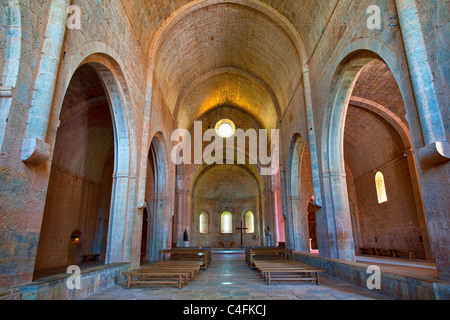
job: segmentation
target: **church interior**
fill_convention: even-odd
[[[290,290],[283,298],[341,299],[450,300],[450,264],[449,260],[450,102],[450,9],[448,1],[396,0],[175,0],[49,0],[45,1],[1,0],[0,16],[0,300],[128,299],[130,294],[149,299],[227,299],[246,291],[245,297],[271,298],[279,290]],[[196,279],[179,290],[161,288],[151,294],[136,287],[127,291],[126,276],[141,268],[156,268],[166,250],[172,259],[192,251],[206,260]],[[291,261],[292,265],[320,272],[322,293],[313,293],[318,283],[265,284],[252,269],[253,259],[262,253]],[[68,286],[73,265],[82,271],[78,289]]]

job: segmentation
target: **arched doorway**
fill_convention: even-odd
[[[307,209],[308,231],[310,248],[310,252],[318,254],[319,253],[318,248],[319,250],[317,232],[316,211],[316,207],[314,204],[314,196],[312,196],[308,201]]]
[[[328,229],[335,230],[328,239],[330,246],[324,247],[330,257],[351,260],[360,252],[359,248],[367,245],[377,247],[389,252],[393,249],[407,249],[412,248],[426,256],[425,251],[427,239],[426,223],[411,140],[402,93],[391,70],[378,55],[367,51],[359,51],[347,56],[338,68],[333,83],[333,101],[326,128],[327,132],[326,151],[323,155],[324,173],[324,184],[330,195],[326,206]],[[378,201],[376,190],[376,172],[383,172],[386,184],[390,180],[392,195],[398,198],[390,202]],[[378,234],[383,233],[384,241],[380,243],[380,237],[373,234],[378,228]],[[365,235],[370,236],[370,243],[368,238],[364,239]],[[351,203],[354,211],[350,213]]]
[[[307,214],[308,209],[307,204],[313,192],[313,185],[310,159],[308,149],[304,140],[299,134],[295,134],[291,140],[290,154],[288,163],[287,188],[288,225],[290,229],[288,233],[290,236],[291,243],[287,245],[292,249],[303,252],[309,252],[310,250],[308,215]]]
[[[412,146],[411,137],[402,95],[393,74],[385,62],[379,59],[373,59],[362,67],[355,81],[347,111],[344,132],[344,156],[351,217],[356,246],[355,251],[357,255],[367,251],[360,248],[374,248],[373,253],[389,256],[410,257],[397,252],[405,250],[413,252],[412,257],[422,259],[431,258],[428,240],[428,232],[426,227],[425,216]]]
[[[222,248],[220,247],[241,247],[241,235],[243,246],[258,246],[264,243],[261,190],[258,180],[246,165],[211,165],[204,168],[200,168],[201,172],[193,183],[191,201],[191,227],[190,246]],[[202,227],[203,221],[207,221],[207,227]],[[240,231],[241,227],[248,228]],[[208,232],[201,232],[206,228]]]
[[[35,267],[35,276],[44,273],[60,272],[59,268],[74,264],[79,265],[90,262],[104,263],[106,259],[107,238],[109,225],[111,198],[115,160],[115,135],[108,96],[101,79],[93,66],[85,64],[75,72],[67,90],[60,114],[60,124],[57,134],[46,202]]]
[[[168,241],[169,219],[166,214],[166,167],[165,158],[166,150],[162,134],[157,134],[152,140],[147,160],[147,168],[146,189],[145,193],[146,209],[149,219],[143,224],[142,237],[142,247],[145,243],[145,254],[142,258],[146,261],[158,261],[159,250],[167,248]],[[143,247],[140,252],[143,252]]]

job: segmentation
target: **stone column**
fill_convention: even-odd
[[[424,145],[416,151],[421,170],[419,174],[423,196],[423,201],[426,212],[427,221],[432,252],[436,263],[440,279],[444,281],[450,281],[449,244],[449,204],[447,188],[449,176],[448,171],[450,152],[450,147],[446,137],[446,131],[435,90],[433,74],[428,59],[423,32],[415,0],[395,0],[408,64],[420,122]],[[448,106],[441,106],[447,109]]]
[[[450,156],[450,146],[446,139],[445,129],[437,98],[433,80],[433,75],[429,63],[422,30],[415,0],[395,0],[396,3],[404,45],[416,101],[425,146],[419,150],[420,161],[423,166],[426,166],[449,160]]]
[[[124,201],[122,197],[127,197],[128,193],[128,175],[124,175],[116,174],[113,178],[113,183],[112,190],[116,191],[112,199],[110,211],[114,213],[110,215],[109,221],[108,236],[106,260],[106,264],[125,261],[125,252],[126,248],[124,247],[125,243],[126,227],[125,225],[127,213],[126,201]]]
[[[320,255],[327,258],[355,261],[355,253],[353,239],[353,234],[347,192],[346,173],[339,171],[332,172],[325,172],[323,176],[324,186],[324,208],[319,208],[316,212],[316,218]]]
[[[429,237],[429,233],[427,225],[427,222],[424,205],[422,199],[422,192],[421,192],[419,179],[415,163],[415,157],[412,148],[408,148],[405,152],[406,154],[411,181],[417,213],[422,238],[425,252],[425,258],[428,260],[432,260],[432,255]]]
[[[25,137],[22,147],[22,161],[36,166],[45,162],[48,158],[50,154],[50,145],[45,141],[48,129],[58,70],[65,33],[68,15],[67,11],[70,4],[70,0],[52,0],[50,11],[40,63],[38,69],[38,75],[35,83],[28,123]]]
[[[318,207],[322,207],[322,197],[320,179],[317,149],[316,139],[315,134],[315,128],[313,108],[311,96],[311,88],[309,74],[309,68],[307,64],[303,64],[303,80],[305,101],[307,122],[308,126],[308,134],[310,157],[312,173],[314,194],[314,205]]]
[[[307,223],[307,219],[305,219],[305,214],[302,213],[301,198],[299,195],[290,195],[288,197],[289,207],[291,211],[291,215],[292,223],[291,222],[292,230],[289,230],[292,234],[291,238],[293,242],[290,247],[292,249],[296,251],[304,252],[308,252],[308,247],[309,237],[307,233],[308,228]]]

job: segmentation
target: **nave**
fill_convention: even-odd
[[[194,281],[181,289],[171,286],[164,287],[156,286],[137,286],[130,289],[126,289],[126,282],[121,282],[111,288],[90,296],[85,300],[209,300],[382,300],[387,299],[369,291],[321,274],[321,285],[278,282],[269,285],[262,280],[255,270],[250,269],[245,260],[244,250],[232,249],[230,250],[212,250],[212,263],[208,269],[201,271]]]

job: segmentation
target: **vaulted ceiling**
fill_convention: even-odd
[[[227,105],[242,109],[252,115],[267,128],[276,128],[280,116],[286,109],[300,83],[302,74],[300,54],[295,42],[286,30],[286,24],[301,36],[305,35],[303,40],[307,52],[312,52],[333,10],[335,1],[320,1],[314,0],[292,1],[267,0],[199,1],[178,0],[172,1],[122,0],[124,8],[146,55],[155,54],[153,85],[162,93],[164,102],[180,127],[187,128],[197,119],[214,108]],[[161,26],[165,26],[163,38],[156,48],[152,47],[155,37],[161,35]],[[280,18],[276,21],[274,15]]]
[[[114,161],[114,134],[110,108],[101,81],[94,68],[88,65],[84,65],[77,70],[72,78],[65,97],[60,117],[61,122],[58,131],[53,160],[53,165],[65,171],[87,179],[96,183],[100,183],[107,164]]]

